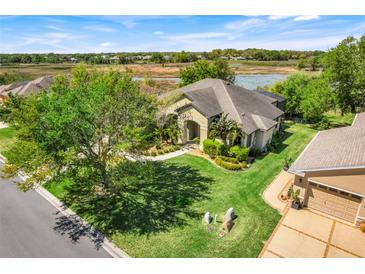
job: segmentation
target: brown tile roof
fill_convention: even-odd
[[[296,173],[315,170],[341,169],[355,167],[365,167],[365,112],[357,115],[352,126],[327,130],[319,132],[306,147],[306,148],[290,168],[289,171]]]
[[[178,90],[191,100],[193,105],[196,106],[199,111],[208,118],[210,118],[221,113],[227,113],[229,118],[235,120],[241,125],[243,130],[247,135],[259,129],[266,130],[276,125],[276,119],[284,114],[282,111],[272,104],[272,103],[277,101],[270,97],[229,83],[219,79],[205,79],[192,84],[190,84]]]

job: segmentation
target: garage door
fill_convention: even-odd
[[[310,182],[309,189],[308,207],[312,208],[333,216],[346,220],[350,222],[354,222],[362,199],[360,196],[332,188],[322,185],[316,183]]]

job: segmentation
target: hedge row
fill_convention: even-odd
[[[238,162],[238,160],[234,158],[231,157],[219,156],[215,158],[215,163],[220,166],[224,168],[229,170],[233,170],[238,171],[236,170],[241,170],[248,167],[247,163],[245,162]]]

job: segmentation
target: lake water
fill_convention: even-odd
[[[288,75],[282,74],[257,74],[255,75],[237,75],[236,77],[235,84],[239,86],[241,86],[248,89],[256,89],[257,87],[261,87],[267,85],[271,85],[278,81],[284,80],[287,76]],[[156,80],[170,80],[178,82],[180,82],[180,78],[173,78],[155,77],[151,77],[151,79]],[[141,77],[134,77],[134,79],[139,80],[144,79]]]
[[[288,75],[278,74],[266,74],[264,75],[237,75],[236,77],[235,84],[239,86],[241,86],[248,89],[257,89],[257,87],[261,87],[267,85],[271,85],[278,81],[284,80],[287,76]]]

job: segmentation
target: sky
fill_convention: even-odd
[[[307,50],[327,50],[337,44],[343,39],[350,35],[357,37],[365,34],[365,16],[321,16],[315,15],[307,16],[224,16],[217,16],[0,16],[0,53],[76,53],[99,52],[134,52],[141,51],[145,52],[160,51],[209,51],[216,48],[234,48],[238,49],[253,48]]]

